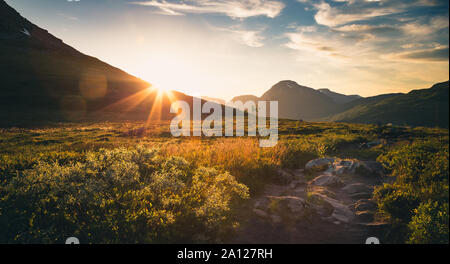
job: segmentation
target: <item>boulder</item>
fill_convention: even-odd
[[[273,223],[278,224],[282,222],[282,218],[280,216],[276,215],[271,215],[271,217],[270,217]]]
[[[343,182],[337,176],[325,174],[323,175],[321,175],[315,178],[309,182],[310,185],[321,186],[334,187],[338,187],[343,185]]]
[[[366,171],[369,176],[374,176],[382,178],[385,176],[384,169],[381,163],[374,161],[361,161],[361,164]]]
[[[364,199],[368,199],[372,198],[373,193],[363,192],[357,192],[359,193],[355,193],[349,196],[351,197],[351,198],[355,200]]]
[[[354,213],[350,210],[348,206],[344,204],[339,201],[321,194],[314,193],[309,195],[308,199],[309,205],[316,209],[317,212],[323,212],[323,209],[326,209],[328,212],[331,208],[331,217],[329,218],[345,223],[350,223],[354,218]]]
[[[355,211],[373,211],[377,209],[377,205],[374,201],[367,199],[361,199],[357,201],[354,206]]]
[[[254,206],[255,209],[266,210],[267,210],[270,200],[265,197],[260,199],[259,199],[255,201]]]
[[[253,212],[258,216],[262,218],[267,218],[268,216],[268,214],[264,211],[260,209],[255,209],[257,208],[253,209]]]
[[[309,161],[305,166],[305,170],[318,170],[318,171],[327,169],[329,165],[335,161],[335,158],[327,157],[323,158],[320,158]]]
[[[362,183],[352,183],[354,184],[349,184],[342,188],[342,190],[350,194],[360,193],[365,192],[365,193],[369,193],[373,192],[373,188],[366,185]]]
[[[342,204],[340,204],[340,206],[335,207],[335,209],[332,215],[330,216],[341,222],[348,223],[349,223],[354,219],[354,215],[352,211],[346,206]]]
[[[323,217],[330,217],[334,210],[334,207],[326,200],[325,195],[317,193],[308,193],[307,201],[306,205],[308,209],[313,211],[319,215]]]
[[[278,168],[277,171],[278,176],[276,180],[276,182],[284,185],[288,184],[294,179],[294,175],[290,172],[291,171],[286,169],[282,169]]]
[[[300,187],[304,187],[306,185],[306,181],[303,179],[297,179],[299,180],[295,180],[290,183],[290,188],[295,189]]]
[[[382,237],[387,231],[391,229],[391,224],[390,224],[386,222],[372,222],[364,224],[367,229],[368,227],[368,232],[372,235],[378,237]]]
[[[356,217],[356,219],[360,222],[372,222],[374,219],[374,214],[372,212],[366,211],[359,211],[355,213]]]
[[[279,208],[275,208],[278,210],[283,210],[287,208],[291,213],[296,214],[300,214],[304,211],[305,205],[305,200],[299,197],[293,196],[268,196],[268,198],[272,201],[276,201],[278,204]]]
[[[336,194],[332,191],[325,187],[321,186],[316,186],[312,185],[314,186],[309,186],[308,190],[310,193],[311,194],[319,194],[324,195],[331,198],[335,199],[336,198]]]
[[[354,213],[350,210],[348,206],[334,199],[327,197],[325,200],[333,206],[334,210],[331,216],[333,218],[341,222],[346,223],[350,223],[354,218]]]
[[[341,175],[345,173],[353,174],[355,173],[357,168],[361,166],[360,162],[356,160],[346,159],[336,159],[330,166],[326,171],[326,173],[334,174],[337,175]]]

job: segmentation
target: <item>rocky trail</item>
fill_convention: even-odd
[[[383,183],[383,170],[378,163],[346,159],[330,158],[319,158],[306,163],[305,169],[292,170],[288,169],[278,169],[279,184],[268,184],[263,193],[253,198],[247,203],[242,218],[241,227],[232,243],[355,243],[359,244],[364,243],[367,238],[373,236],[377,237],[387,224],[379,222],[375,219],[376,204],[372,199],[373,188]]]

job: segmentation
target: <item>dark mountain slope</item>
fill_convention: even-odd
[[[332,99],[335,103],[342,104],[348,103],[355,100],[362,98],[361,96],[357,95],[346,95],[334,92],[328,89],[324,88],[320,89],[318,89],[318,91],[326,95]]]
[[[280,118],[312,120],[325,116],[337,110],[338,106],[331,98],[314,89],[300,85],[293,81],[281,81],[273,86],[265,93],[260,98],[260,100],[267,101],[279,101],[279,114]]]
[[[448,82],[439,83],[428,89],[414,90],[407,94],[383,95],[371,98],[365,98],[352,102],[353,105],[347,105],[347,110],[325,119],[332,121],[338,121],[364,123],[391,123],[401,125],[424,126],[430,126],[449,127],[449,82]]]
[[[252,95],[242,95],[234,97],[231,101],[235,102],[236,101],[242,101],[244,103],[248,101],[253,101],[255,102],[259,100],[259,97]]]
[[[85,119],[146,119],[158,95],[157,91],[147,92],[150,84],[123,71],[97,59],[83,54],[66,44],[46,31],[28,21],[2,0],[0,1],[0,125],[16,125],[54,121],[67,121]],[[157,98],[161,100],[161,118],[165,119],[174,116],[169,113],[170,105],[167,96]],[[179,93],[173,92],[176,98],[192,102],[192,97]]]

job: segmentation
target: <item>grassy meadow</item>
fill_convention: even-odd
[[[448,243],[448,130],[436,128],[383,126],[339,123],[315,123],[281,120],[279,126],[279,143],[273,148],[260,148],[257,137],[171,137],[168,122],[154,122],[147,126],[141,122],[109,123],[59,123],[36,128],[1,128],[0,140],[0,243],[63,243],[65,238],[76,235],[82,243],[198,243],[202,242],[219,243],[227,242],[240,224],[236,215],[250,197],[258,194],[267,183],[277,183],[277,168],[302,168],[311,159],[327,156],[365,160],[377,160],[383,164],[389,179],[375,191],[380,217],[392,223],[393,231],[385,236],[393,243]],[[368,142],[380,143],[370,147],[361,147]]]

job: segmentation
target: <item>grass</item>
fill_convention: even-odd
[[[136,214],[148,219],[161,234],[144,236],[137,231],[133,241],[172,242],[176,241],[205,242],[218,241],[228,234],[231,227],[238,225],[233,218],[234,212],[239,209],[246,194],[243,188],[248,188],[250,196],[258,194],[267,183],[276,182],[276,168],[303,168],[307,161],[319,157],[332,156],[365,160],[373,160],[400,147],[425,139],[448,144],[448,130],[436,128],[382,127],[378,126],[340,123],[315,123],[281,120],[279,126],[279,143],[273,148],[260,148],[258,137],[185,137],[175,138],[170,135],[168,122],[154,122],[147,126],[141,122],[112,123],[108,122],[58,123],[41,127],[0,129],[0,222],[24,221],[24,230],[40,231],[29,226],[31,220],[37,217],[43,222],[34,222],[35,227],[56,219],[41,218],[43,210],[61,212],[51,207],[59,203],[58,192],[54,193],[50,208],[30,207],[23,211],[34,212],[33,216],[16,215],[16,211],[7,211],[8,206],[33,205],[49,203],[45,192],[53,193],[54,188],[76,188],[80,177],[96,185],[109,186],[99,175],[111,173],[108,167],[115,173],[132,170],[140,180],[133,180],[131,185],[125,182],[122,191],[110,186],[117,196],[111,202],[108,222],[101,226],[95,226],[108,234],[111,240],[91,240],[105,242],[117,242],[115,235],[109,228],[135,228],[134,232],[140,228],[143,220],[134,218]],[[157,160],[137,162],[126,153],[134,153],[136,146],[157,153]],[[145,206],[137,200],[140,194],[154,206],[148,213],[123,211],[124,204],[132,203],[134,208]],[[156,178],[160,184],[185,187],[173,189],[175,194],[149,192],[146,187],[155,185]],[[113,156],[117,163],[104,163],[111,165],[93,166],[92,157]],[[23,189],[26,184],[40,178],[42,173],[44,180],[52,189],[40,185],[38,189]],[[91,215],[83,217],[91,220],[101,212],[88,198],[85,202]],[[188,240],[199,229],[218,231],[201,235],[194,241]],[[18,241],[43,242],[36,239],[37,234],[33,232],[33,237],[22,234]],[[74,196],[93,192],[92,188],[80,184],[80,192]],[[193,225],[189,232],[176,235],[185,224]],[[361,144],[376,141],[381,144],[362,149]],[[85,223],[83,230],[68,230],[80,234],[92,227]],[[164,224],[158,224],[157,215],[163,215]],[[70,207],[75,205],[68,203],[55,208]],[[129,161],[122,163],[120,158],[124,155]],[[197,215],[188,214],[188,210],[196,210]],[[47,227],[47,231],[54,235],[52,226]],[[3,237],[1,242],[13,242],[8,238]],[[195,182],[196,177],[203,177],[202,182]],[[80,170],[87,170],[84,174],[77,176]],[[52,236],[48,234],[48,241],[54,241]],[[199,186],[207,189],[199,193]],[[209,182],[209,176],[218,180]],[[172,175],[180,175],[178,181]],[[208,194],[206,190],[217,190]],[[220,197],[213,193],[223,193]],[[240,195],[230,196],[233,192]],[[57,221],[62,221],[58,215]],[[120,224],[113,222],[121,220]]]

